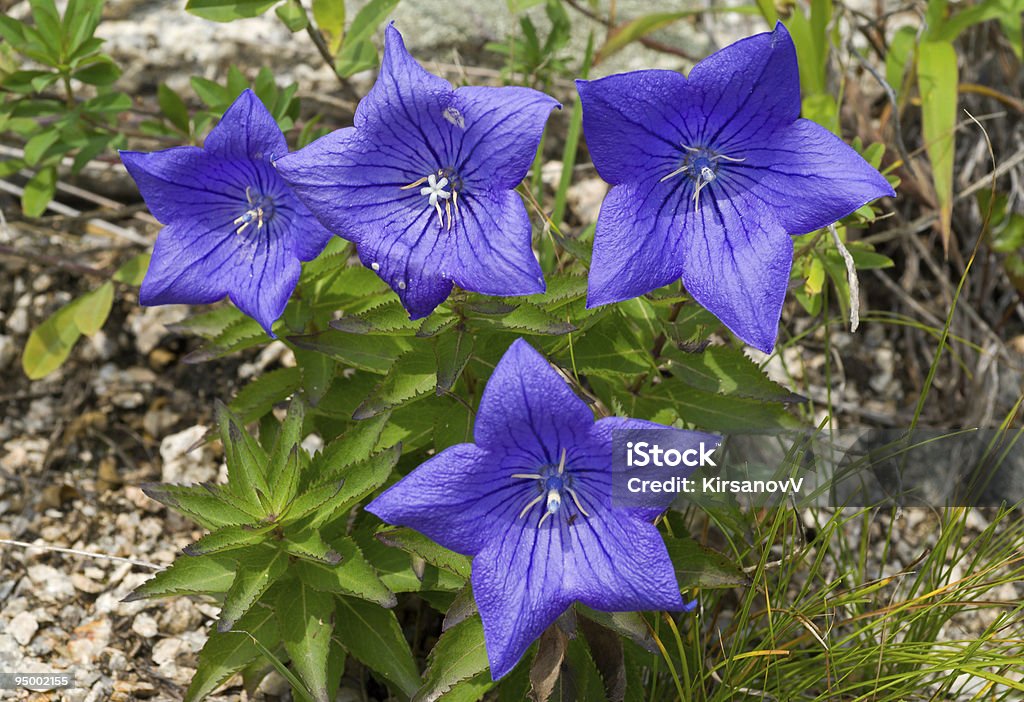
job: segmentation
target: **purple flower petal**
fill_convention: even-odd
[[[457,89],[443,117],[455,127],[457,144],[454,161],[468,188],[494,190],[515,188],[525,177],[533,161],[550,112],[561,105],[547,94],[525,87],[487,87],[467,86]]]
[[[563,584],[566,575],[563,563],[566,549],[562,529],[508,529],[473,558],[471,578],[474,596],[482,620],[492,679],[497,680],[512,670],[530,645],[574,600]]]
[[[583,126],[592,161],[603,179],[613,185],[645,178],[656,172],[666,173],[674,170],[680,143],[689,143],[693,141],[690,127],[680,111],[680,106],[685,104],[687,81],[680,73],[663,70],[645,70],[611,76],[593,81],[577,80],[576,85],[583,107]]]
[[[736,193],[729,197],[703,200],[698,215],[691,217],[683,237],[683,283],[694,299],[712,313],[741,339],[766,353],[771,352],[778,334],[778,323],[788,283],[793,253],[792,239],[775,220],[773,213],[748,194]]]
[[[173,223],[164,227],[158,235],[147,272],[140,288],[139,303],[146,306],[169,304],[208,304],[221,299],[227,294],[226,280],[219,272],[236,264],[237,251],[228,233],[231,220],[226,220],[218,225],[197,226],[193,223]]]
[[[182,216],[192,216],[200,207],[205,215],[225,215],[236,210],[240,198],[245,201],[244,187],[230,180],[214,179],[197,179],[195,174],[204,172],[212,166],[207,155],[199,147],[183,146],[149,153],[124,151],[120,152],[121,159],[129,173],[135,181],[151,213],[163,224],[167,224]]]
[[[449,82],[424,70],[406,50],[402,37],[392,24],[386,28],[384,53],[377,81],[358,105],[354,118],[355,127],[375,140],[387,142],[390,148],[400,151],[411,168],[417,173],[416,178],[435,171],[445,162],[454,156],[454,144],[449,123],[445,118],[446,111],[453,99],[454,91]]]
[[[281,130],[274,118],[255,94],[247,88],[239,95],[204,141],[204,150],[219,157],[269,161],[288,153],[287,143]]]
[[[513,234],[530,230],[529,216],[519,196],[513,190],[498,190],[490,192],[482,192],[463,199],[459,217],[449,242],[453,250],[446,268],[452,270],[452,280],[462,288],[490,295],[523,295],[543,293],[545,288],[542,270],[532,250],[530,238]]]
[[[822,126],[801,118],[757,145],[752,144],[741,150],[747,160],[731,165],[729,177],[735,177],[736,187],[746,190],[769,206],[784,229],[790,234],[804,234],[826,226],[848,215],[866,203],[883,196],[895,196],[895,192],[884,177],[849,146]]]
[[[683,270],[681,233],[693,215],[692,203],[677,194],[678,183],[648,180],[615,185],[603,200],[598,220],[588,285],[587,307],[592,307],[633,298],[678,280]]]
[[[688,75],[689,104],[694,106],[705,118],[690,146],[711,145],[725,153],[747,140],[764,136],[772,130],[790,124],[799,117],[801,107],[799,75],[795,49],[790,34],[780,22],[773,32],[754,35],[726,47],[698,63]]]
[[[271,327],[284,311],[288,300],[298,281],[301,271],[301,265],[293,253],[280,240],[285,234],[282,226],[271,223],[265,227],[263,235],[253,237],[238,249],[244,259],[225,271],[231,301],[244,313],[257,321],[272,338]]]
[[[455,551],[473,556],[494,536],[507,530],[506,520],[496,518],[510,502],[510,493],[522,492],[523,483],[514,483],[510,478],[512,471],[501,466],[501,458],[470,444],[459,444],[448,448],[430,459],[367,505],[365,509],[389,523],[411,527]],[[507,521],[511,521],[515,514],[509,514]]]
[[[537,465],[558,465],[561,451],[584,440],[593,422],[593,413],[541,355],[522,339],[517,339],[498,363],[484,391],[475,424],[474,437],[476,443],[486,449],[532,457]]]
[[[565,570],[571,595],[588,606],[602,611],[679,610],[684,608],[674,569],[661,536],[653,524],[603,510],[595,509],[589,518],[576,520],[567,530],[572,541],[571,558]]]

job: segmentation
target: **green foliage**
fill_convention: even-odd
[[[12,172],[26,166],[36,171],[26,186],[22,199],[22,211],[31,218],[41,215],[55,192],[57,176],[56,167],[63,157],[74,155],[72,171],[77,172],[92,158],[110,148],[117,148],[123,144],[123,137],[117,132],[116,113],[131,108],[131,102],[126,96],[115,93],[111,87],[121,73],[110,57],[100,51],[103,41],[94,36],[102,12],[103,0],[71,0],[61,16],[53,0],[34,0],[31,4],[31,22],[22,22],[10,16],[0,17],[0,120],[0,127],[25,144],[23,157],[4,163]],[[73,80],[93,87],[97,97],[83,99],[72,90]]]

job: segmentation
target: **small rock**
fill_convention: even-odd
[[[132,629],[135,633],[144,638],[154,638],[158,633],[158,628],[157,621],[150,615],[145,613],[141,613],[133,619]]]
[[[160,667],[169,666],[174,666],[178,656],[189,652],[189,648],[185,642],[178,638],[172,637],[159,640],[152,648],[152,659],[155,664]]]
[[[75,589],[90,594],[98,594],[103,592],[108,588],[105,584],[94,580],[81,573],[73,573],[71,576],[71,581]]]
[[[585,223],[596,222],[601,205],[608,190],[608,184],[599,178],[591,178],[576,183],[569,187],[566,193],[567,201],[580,220]]]
[[[168,407],[167,403],[159,400],[154,402],[147,411],[142,420],[143,427],[147,434],[154,437],[163,436],[177,424],[181,419],[180,415]]]
[[[18,643],[24,646],[28,645],[32,638],[38,630],[39,625],[35,617],[31,614],[27,612],[22,612],[11,620],[7,627],[8,631]]]
[[[17,358],[18,352],[14,341],[12,337],[7,335],[0,335],[0,370],[4,370]]]
[[[68,644],[68,654],[77,664],[86,665],[92,664],[110,642],[112,628],[108,619],[102,618],[85,623],[74,629],[71,640]]]
[[[135,346],[141,355],[148,356],[159,344],[161,340],[168,332],[165,325],[181,321],[188,315],[188,307],[183,305],[164,305],[153,307],[146,307],[129,314],[128,325],[135,338]]]
[[[217,467],[211,447],[207,445],[198,446],[195,450],[189,450],[204,438],[208,428],[199,424],[182,431],[165,437],[161,442],[159,451],[163,461],[162,474],[162,481],[169,483],[198,483],[213,480],[217,474]]]
[[[169,603],[159,615],[159,629],[173,635],[180,635],[199,626],[202,620],[202,615],[191,600],[184,598],[176,598]]]
[[[50,566],[42,564],[37,564],[28,567],[27,572],[30,580],[39,587],[35,593],[40,598],[51,602],[64,599],[69,599],[75,596],[75,590],[67,575]]]
[[[27,334],[29,329],[29,316],[27,307],[17,307],[10,315],[7,321],[7,330],[17,336],[23,336]]]

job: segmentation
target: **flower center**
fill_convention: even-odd
[[[272,219],[274,212],[274,206],[273,199],[269,196],[255,192],[251,186],[246,186],[246,195],[248,209],[232,222],[237,225],[236,234],[242,234],[255,220],[257,231],[263,228],[264,222]]]
[[[567,493],[577,509],[585,518],[590,516],[582,506],[578,494],[571,486],[572,480],[571,476],[565,473],[566,452],[563,448],[559,464],[555,466],[546,466],[536,473],[525,473],[513,474],[511,478],[522,479],[532,479],[538,481],[539,494],[526,505],[519,514],[519,518],[523,518],[536,506],[543,500],[542,514],[538,523],[538,528],[551,516],[557,513],[562,509],[563,501],[563,493]]]
[[[708,186],[718,177],[719,161],[742,162],[745,158],[736,158],[718,153],[707,147],[693,147],[682,144],[683,154],[682,165],[659,180],[663,182],[681,174],[687,174],[693,184],[694,189],[693,196],[695,213],[699,208],[699,197],[702,189]]]
[[[447,230],[451,230],[453,223],[453,210],[455,215],[459,215],[458,200],[458,179],[452,171],[440,168],[436,173],[430,174],[400,188],[406,190],[420,187],[420,195],[428,198],[428,205],[436,210],[441,227],[445,229],[445,220],[447,216]],[[442,210],[442,200],[445,204]]]

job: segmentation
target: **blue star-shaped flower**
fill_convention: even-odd
[[[454,445],[424,463],[365,508],[390,523],[415,528],[449,549],[472,556],[472,588],[483,624],[492,677],[497,680],[512,669],[531,643],[576,600],[602,611],[686,609],[663,541],[652,521],[664,508],[612,506],[612,431],[627,429],[668,429],[646,421],[612,417],[598,420],[541,355],[521,339],[515,341],[496,367],[484,391],[474,427],[474,443]],[[718,445],[720,437],[681,431],[683,443]]]
[[[243,91],[205,140],[204,147],[182,146],[151,153],[121,151],[121,158],[153,215],[165,225],[158,236],[139,297],[141,305],[213,303],[227,295],[237,307],[260,324],[272,337],[271,326],[283,311],[300,275],[300,261],[310,261],[322,251],[331,236],[290,190],[271,163],[288,151],[284,136],[271,114],[250,90]]]
[[[583,129],[593,162],[603,179],[613,185],[598,216],[587,305],[595,306],[632,298],[681,278],[688,292],[743,340],[768,353],[773,348],[793,257],[792,235],[808,233],[840,219],[873,199],[896,195],[887,181],[852,149],[821,126],[800,117],[801,101],[796,53],[788,31],[779,23],[774,32],[748,37],[698,62],[687,78],[675,72],[660,70],[639,71],[576,84],[583,104]]]
[[[413,320],[427,315],[449,295],[454,283],[467,290],[496,295],[521,295],[544,292],[543,275],[531,249],[531,227],[525,206],[514,191],[531,165],[549,113],[559,104],[544,93],[521,87],[462,87],[454,90],[448,82],[425,71],[406,51],[399,31],[388,26],[380,77],[358,106],[352,127],[336,131],[276,163],[279,171],[326,227],[356,244],[360,258],[396,291]]]

